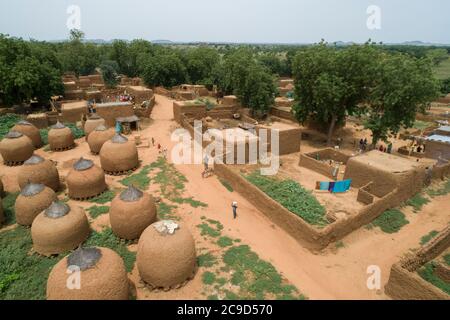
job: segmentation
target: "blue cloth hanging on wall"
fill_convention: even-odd
[[[352,180],[350,178],[349,180],[339,181],[335,183],[333,188],[332,191],[334,193],[342,193],[346,192],[350,189],[351,183]]]
[[[329,189],[329,182],[320,182],[320,190],[324,191],[328,191]]]

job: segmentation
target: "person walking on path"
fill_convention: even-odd
[[[205,168],[204,171],[207,172],[209,167],[209,158],[207,154],[206,153],[203,160],[204,168]]]
[[[238,206],[236,201],[233,201],[232,206],[233,214],[233,218],[236,219],[237,217],[237,208]]]

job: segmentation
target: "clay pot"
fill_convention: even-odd
[[[142,234],[139,240],[137,255],[137,267],[140,275],[143,281],[152,287],[159,288],[169,289],[178,287],[186,283],[189,279],[193,277],[196,267],[196,252],[194,238],[188,229],[171,221],[165,221],[157,222],[148,227]],[[174,226],[178,227],[173,231]]]
[[[47,283],[47,290],[46,294],[48,300],[129,300],[129,283],[125,266],[123,260],[117,253],[112,250],[107,248],[94,247],[92,248],[82,248],[78,249],[68,256],[64,258],[56,264],[50,273]],[[79,273],[79,289],[68,288],[67,283],[68,277],[78,271]]]
[[[88,220],[84,210],[79,207],[70,207],[66,204],[62,202],[53,202],[50,207],[43,211],[35,219],[31,228],[31,233],[33,242],[34,250],[42,255],[49,256],[55,254],[60,254],[74,249],[86,240],[90,232]]]
[[[60,183],[59,174],[55,164],[51,161],[45,159],[40,156],[35,154],[30,157],[24,164],[20,169],[18,173],[18,182],[21,189],[22,189],[30,182],[38,184],[43,184],[57,192],[60,187]]]
[[[104,192],[107,187],[103,170],[94,164],[91,160],[81,158],[76,162],[75,162],[67,177],[66,181],[68,188],[68,194],[70,198],[75,199],[83,200],[94,197]]]
[[[0,152],[3,158],[5,165],[13,166],[21,164],[29,158],[30,158],[34,151],[34,147],[32,142],[30,138],[19,132],[15,131],[10,131],[0,143]]]
[[[99,126],[93,131],[89,134],[88,139],[88,144],[92,153],[97,155],[100,151],[104,143],[114,137],[115,133],[115,132],[113,128],[107,129],[104,125],[100,125],[102,126]]]
[[[156,212],[156,206],[153,197],[139,190],[133,186],[130,187],[114,198],[111,204],[110,214],[110,221],[113,232],[121,238],[131,240],[139,238],[143,231],[150,225],[155,222],[157,217]]]
[[[21,133],[30,138],[33,144],[36,149],[40,148],[43,145],[42,140],[39,129],[29,122],[24,120],[20,120],[12,129],[12,131],[16,131]]]
[[[15,203],[15,214],[17,223],[21,225],[27,226],[31,226],[33,222],[37,215],[50,206],[53,202],[57,200],[57,197],[54,191],[42,184],[29,183],[22,189]]]
[[[84,127],[84,131],[87,139],[91,132],[92,132],[98,127],[102,125],[105,125],[105,120],[96,114],[93,114],[85,123]]]
[[[52,126],[48,133],[48,140],[51,151],[62,151],[66,150],[71,149],[75,146],[74,139],[72,132],[69,128],[58,122],[56,125]]]
[[[113,138],[104,143],[100,151],[100,158],[102,169],[108,174],[116,175],[125,174],[132,170],[135,170],[139,165],[137,148],[134,142],[130,141],[125,137],[117,133]]]

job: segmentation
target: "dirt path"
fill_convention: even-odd
[[[391,265],[397,261],[400,256],[410,249],[418,246],[421,237],[432,230],[439,230],[449,222],[450,196],[438,198],[424,208],[420,214],[406,213],[410,223],[399,232],[392,235],[386,234],[377,229],[372,230],[360,229],[343,239],[344,247],[337,249],[332,248],[318,255],[313,254],[304,248],[282,230],[275,226],[256,209],[236,192],[229,192],[216,178],[202,179],[201,174],[203,169],[201,165],[176,165],[177,169],[189,180],[186,186],[187,195],[209,204],[207,209],[193,209],[194,216],[189,222],[194,225],[199,223],[201,215],[220,221],[231,236],[241,239],[263,258],[270,261],[285,277],[311,299],[383,299],[388,298],[381,292],[368,291],[366,284],[368,276],[366,272],[368,265],[378,265],[382,271],[382,287],[387,282]],[[172,101],[162,96],[157,96],[157,103],[151,116],[155,121],[149,129],[151,135],[164,146],[169,148],[175,144],[170,139],[171,130],[177,127],[173,120]],[[237,201],[239,205],[237,221],[232,219],[231,208],[232,201]]]

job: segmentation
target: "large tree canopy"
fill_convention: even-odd
[[[347,115],[359,113],[359,104],[365,101],[369,92],[370,83],[373,79],[378,51],[373,43],[368,43],[362,46],[352,46],[342,50],[330,47],[325,42],[300,52],[294,59],[293,68],[295,83],[295,92],[297,103],[294,107],[294,111],[298,120],[303,123],[309,120],[314,121],[328,128],[328,143],[331,143],[332,135],[337,124],[343,122]]]
[[[36,98],[39,102],[46,103],[52,95],[61,94],[63,91],[61,80],[60,66],[53,51],[49,47],[36,42],[26,42],[20,39],[12,38],[0,35],[0,96],[2,101],[7,105],[29,101]]]
[[[419,59],[410,57],[403,54],[397,54],[389,55],[383,54],[378,65],[374,80],[374,84],[368,99],[368,109],[369,117],[364,126],[372,131],[373,141],[374,146],[381,139],[386,141],[391,133],[395,134],[399,131],[401,127],[410,127],[414,124],[417,112],[424,112],[429,103],[439,96],[439,85],[438,81],[434,79],[430,61],[427,59]]]
[[[311,120],[318,122],[328,129],[328,143],[331,143],[332,137],[336,124],[343,122],[348,115],[362,115],[369,116],[365,126],[372,131],[374,144],[380,139],[386,139],[389,133],[395,133],[403,126],[409,127],[413,124],[416,113],[424,110],[424,107],[436,97],[438,86],[431,69],[431,60],[427,58],[418,59],[406,54],[394,53],[389,53],[382,50],[375,44],[369,42],[364,45],[355,45],[343,48],[332,47],[324,43],[306,49],[297,54],[294,60],[293,67],[296,87],[295,91],[297,103],[294,107],[295,115],[300,122]]]

